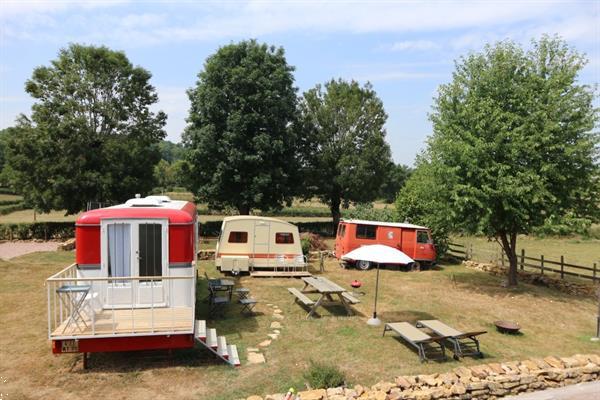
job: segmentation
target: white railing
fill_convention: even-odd
[[[48,308],[48,338],[106,337],[118,335],[144,335],[177,333],[188,326],[193,328],[193,302],[195,296],[191,295],[191,301],[179,301],[177,308],[173,304],[173,296],[182,289],[177,283],[189,281],[189,290],[195,290],[195,276],[163,276],[101,277],[78,277],[77,264],[72,264],[47,279],[46,284]],[[142,305],[138,304],[139,288],[142,284],[151,294]],[[129,300],[116,305],[115,296],[116,290],[120,291],[121,299],[128,293]],[[108,293],[111,293],[111,301],[107,303]],[[157,289],[161,295],[154,296]]]

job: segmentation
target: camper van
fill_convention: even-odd
[[[292,224],[278,219],[255,216],[234,216],[224,218],[215,253],[215,264],[220,271],[235,274],[242,272],[248,272],[253,276],[305,276],[310,275],[307,271],[306,261],[302,251],[298,228]]]
[[[46,280],[48,306],[48,336],[52,343],[52,353],[84,353],[84,368],[87,353],[98,352],[185,348],[193,347],[195,342],[200,342],[219,357],[233,365],[239,365],[237,349],[216,336],[216,331],[206,328],[206,323],[195,319],[197,217],[196,206],[190,202],[172,200],[166,196],[151,196],[143,198],[138,196],[120,205],[88,211],[81,214],[75,223],[76,249],[76,262]]]
[[[342,219],[338,226],[335,244],[335,255],[339,259],[349,252],[361,246],[376,244],[386,245],[400,250],[416,261],[413,267],[417,268],[421,265],[431,265],[435,263],[436,257],[436,250],[431,235],[430,229],[426,227],[404,223],[395,223],[361,220],[346,220]],[[371,267],[370,263],[366,261],[356,261],[356,267],[365,270]]]

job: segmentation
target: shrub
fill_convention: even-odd
[[[396,222],[394,210],[390,208],[375,209],[372,203],[358,203],[354,209],[349,209],[344,212],[344,218],[367,220],[375,221],[388,222]]]
[[[309,254],[310,248],[311,247],[310,238],[305,236],[301,238],[301,245],[303,254],[306,256]]]
[[[310,360],[309,368],[303,376],[311,387],[315,389],[322,388],[330,388],[342,386],[345,382],[345,377],[342,371],[339,370],[335,365],[317,362]]]
[[[32,223],[0,224],[0,240],[22,240],[41,239],[45,240],[54,239],[63,239],[73,237],[75,225],[73,222],[36,222]]]

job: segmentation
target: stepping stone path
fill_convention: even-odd
[[[272,317],[273,318],[279,321],[272,321],[270,325],[272,332],[267,334],[270,339],[265,340],[259,343],[257,347],[251,347],[247,348],[247,356],[248,364],[258,364],[266,362],[264,355],[260,351],[265,349],[271,345],[272,341],[278,339],[281,332],[282,325],[280,321],[284,319],[283,313],[281,309],[276,305],[270,303],[266,305],[271,308],[273,312]]]

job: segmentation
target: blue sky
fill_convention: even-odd
[[[370,81],[383,101],[388,114],[387,135],[395,161],[410,165],[424,146],[432,127],[427,117],[437,86],[451,80],[455,60],[462,55],[481,50],[485,43],[509,38],[527,46],[532,38],[539,38],[542,33],[558,34],[589,57],[590,62],[580,76],[582,83],[593,84],[600,82],[600,0],[574,1],[510,0],[494,1],[169,1],[21,1],[1,0],[0,5],[0,129],[13,125],[16,116],[21,113],[29,114],[32,100],[24,91],[24,84],[36,66],[47,64],[70,42],[101,45],[125,51],[131,61],[153,72],[152,83],[158,91],[161,103],[156,107],[168,113],[168,140],[179,141],[189,106],[185,91],[193,85],[205,59],[222,45],[250,38],[285,48],[288,62],[295,67],[296,85],[301,92],[332,78],[354,79],[363,82]]]

